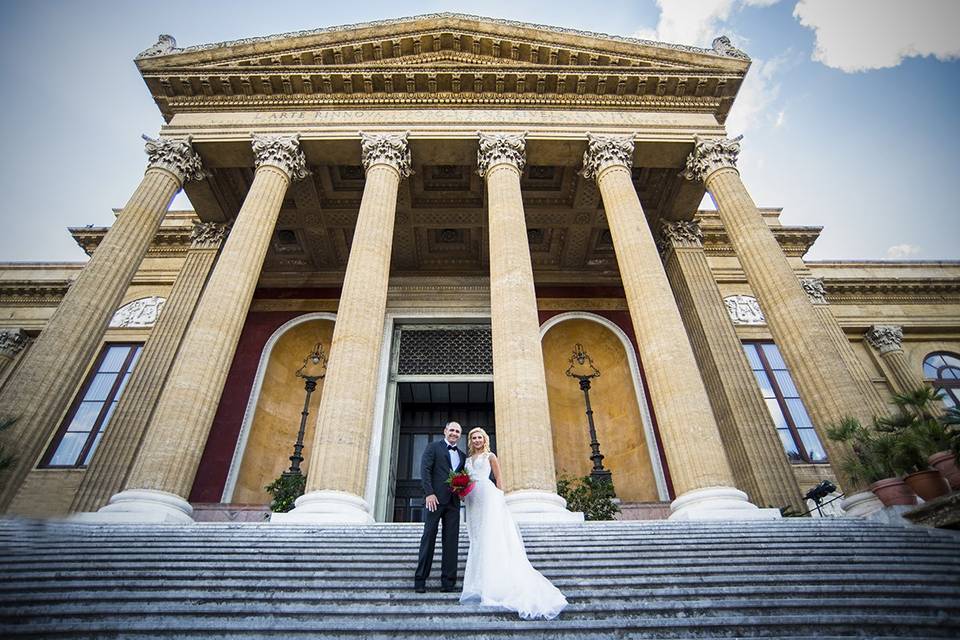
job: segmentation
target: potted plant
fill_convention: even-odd
[[[853,482],[869,484],[871,490],[885,506],[916,504],[917,497],[899,476],[905,471],[905,465],[896,434],[867,428],[854,418],[846,418],[839,424],[827,428],[827,435],[831,440],[848,443],[851,447],[851,453],[840,462],[840,468]],[[873,427],[877,427],[875,418]]]
[[[960,452],[960,407],[952,407],[946,411],[945,415],[940,418],[939,422],[944,430],[944,434],[938,442],[940,448],[928,458],[931,466],[939,470],[947,480],[952,490],[960,489]]]

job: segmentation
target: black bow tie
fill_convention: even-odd
[[[447,449],[450,450],[456,451],[457,449],[458,448],[454,445],[447,445]]]

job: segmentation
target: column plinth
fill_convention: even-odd
[[[584,157],[583,177],[596,179],[601,194],[643,366],[677,497],[671,506],[671,519],[743,519],[748,517],[775,518],[781,516],[777,509],[759,509],[748,501],[746,494],[736,489],[733,474],[724,451],[723,444],[692,349],[645,215],[631,179],[633,139],[595,136],[588,135],[588,148]]]
[[[400,181],[411,174],[411,156],[405,135],[361,135],[366,180],[339,302],[322,397],[319,407],[304,496],[297,499],[294,510],[284,514],[273,514],[271,522],[307,522],[319,524],[361,524],[373,522],[370,506],[365,500],[367,465],[375,412],[374,403],[382,343],[396,207]]]
[[[101,516],[110,520],[112,512],[122,508],[126,521],[155,522],[186,502],[216,410],[283,199],[291,180],[306,176],[305,158],[299,148],[298,136],[254,136],[253,145],[257,168],[252,184],[184,336],[177,358],[172,367],[123,490],[112,497],[109,505],[87,518]]]
[[[28,473],[42,453],[42,448],[65,411],[89,364],[95,356],[107,327],[142,260],[174,196],[186,180],[198,180],[205,177],[199,160],[188,140],[147,140],[146,149],[150,163],[142,181],[70,288],[37,340],[24,355],[22,361],[0,392],[0,418],[17,417],[16,423],[0,435],[6,449],[16,453],[14,464],[0,475],[0,511],[7,508]]]
[[[479,173],[487,182],[489,243],[491,323],[498,455],[503,473],[508,505],[519,522],[540,522],[582,520],[584,515],[567,511],[565,502],[556,492],[556,480],[550,419],[533,276],[520,184],[521,171],[525,163],[525,144],[523,135],[481,135],[478,156]]]

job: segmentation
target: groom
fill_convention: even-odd
[[[424,450],[421,463],[421,477],[426,509],[424,531],[420,542],[419,559],[414,582],[415,592],[420,593],[426,592],[426,581],[429,576],[433,560],[438,525],[442,519],[442,545],[441,590],[446,592],[455,591],[460,516],[460,500],[446,483],[450,471],[462,471],[466,460],[466,454],[456,446],[463,432],[459,423],[450,421],[444,429],[444,439],[430,444]]]

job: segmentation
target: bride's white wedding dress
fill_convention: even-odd
[[[548,619],[555,618],[567,604],[566,598],[551,582],[531,566],[527,558],[520,532],[509,511],[503,493],[489,478],[491,470],[488,453],[467,458],[465,469],[477,484],[465,500],[467,525],[470,542],[460,602],[500,607],[516,611],[525,619],[541,617]]]

